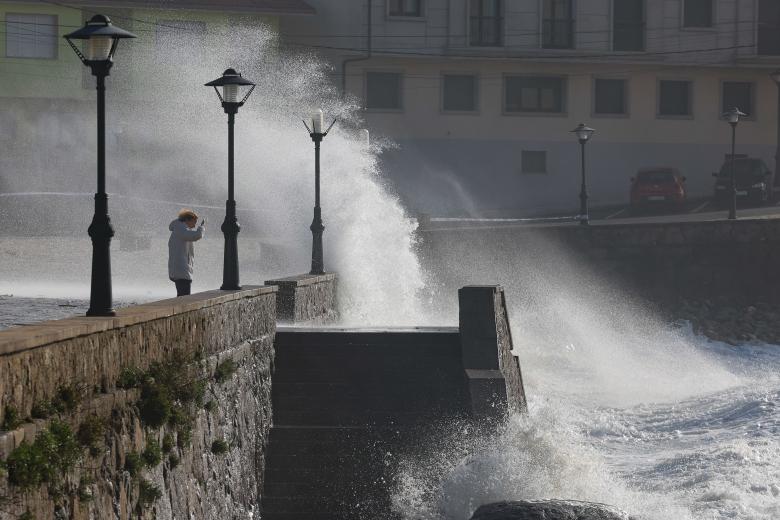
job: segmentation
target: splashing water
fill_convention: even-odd
[[[649,520],[738,519],[772,519],[780,517],[780,357],[779,347],[767,345],[732,347],[694,335],[688,326],[672,327],[642,305],[630,299],[610,280],[600,280],[576,264],[567,252],[546,243],[545,262],[499,244],[480,244],[486,253],[465,259],[469,265],[485,265],[485,272],[460,276],[459,283],[487,283],[490,279],[506,281],[515,346],[523,371],[529,403],[528,417],[511,417],[496,435],[484,436],[455,425],[445,438],[435,437],[427,457],[405,459],[396,482],[393,507],[407,519],[436,520],[467,520],[479,505],[502,500],[541,499],[574,499],[617,505],[636,517]]]
[[[359,134],[360,121],[355,100],[342,100],[329,81],[330,70],[314,56],[280,53],[272,33],[261,27],[231,27],[229,34],[196,35],[183,31],[169,39],[158,33],[156,42],[139,39],[127,55],[120,54],[108,83],[108,190],[127,196],[121,201],[112,196],[112,215],[119,244],[128,233],[152,235],[151,251],[130,254],[114,249],[115,292],[119,298],[144,294],[150,299],[173,292],[167,279],[165,237],[168,224],[178,209],[173,203],[154,208],[156,220],[144,222],[149,200],[188,201],[209,219],[206,238],[196,246],[195,289],[202,290],[220,285],[222,240],[218,229],[226,193],[227,145],[226,118],[212,89],[201,86],[231,66],[257,83],[257,89],[236,117],[236,198],[240,207],[253,209],[238,213],[243,228],[239,240],[243,284],[261,284],[266,277],[308,272],[311,247],[310,224],[314,197],[313,145],[301,121],[318,107],[339,120],[322,144],[322,205],[326,229],[324,237],[326,270],[338,272],[341,310],[345,323],[411,324],[417,322],[416,294],[425,286],[422,271],[414,251],[414,221],[408,218],[397,198],[384,187],[377,164],[378,144],[368,149]],[[68,297],[83,297],[88,289],[89,243],[82,234],[66,240],[22,241],[4,238],[0,253],[24,250],[2,274],[1,292],[23,295],[52,294],[60,286]],[[94,115],[86,113],[67,124],[85,131],[68,133],[63,144],[61,133],[38,130],[37,154],[52,154],[43,164],[60,163],[59,171],[21,172],[3,181],[9,191],[45,191],[90,192],[94,177],[83,173],[85,165],[91,173],[95,162]],[[85,229],[91,216],[91,200],[70,202],[75,229]],[[49,201],[29,197],[43,215]],[[38,114],[25,114],[25,120],[40,121]],[[42,179],[40,186],[30,186],[30,179]],[[117,211],[117,204],[126,206],[126,212]],[[66,146],[67,160],[60,151]]]

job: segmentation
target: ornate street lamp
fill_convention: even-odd
[[[579,221],[581,225],[589,225],[588,206],[588,198],[586,180],[585,146],[595,131],[595,129],[589,127],[581,122],[575,129],[571,130],[577,137],[581,147],[581,175],[580,208]]]
[[[771,79],[774,81],[778,88],[777,122],[776,138],[777,144],[776,143],[775,160],[775,177],[780,176],[780,70],[776,70],[770,74]]]
[[[234,199],[234,132],[235,116],[240,108],[250,96],[255,87],[255,83],[243,77],[233,69],[229,68],[217,79],[205,84],[214,88],[225,112],[228,116],[228,199],[226,203],[226,216],[221,227],[225,239],[222,290],[240,290],[237,239],[240,228],[236,213],[236,203]]]
[[[97,81],[97,192],[95,196],[95,211],[88,233],[91,238],[93,247],[90,303],[86,316],[115,316],[112,303],[112,286],[110,262],[110,243],[114,233],[108,212],[108,198],[105,185],[105,79],[109,74],[113,64],[113,57],[120,39],[136,38],[134,34],[114,26],[108,17],[101,15],[95,15],[81,28],[64,36],[79,58],[90,69]],[[85,44],[83,50],[77,46],[74,40],[84,40]]]
[[[320,145],[323,139],[328,133],[335,123],[337,119],[334,119],[330,126],[323,132],[324,122],[323,110],[319,109],[313,114],[311,121],[311,129],[304,120],[304,124],[309,132],[311,138],[315,145],[315,198],[314,217],[310,228],[313,236],[311,274],[324,274],[323,244],[322,239],[324,228],[323,222],[321,217],[320,196]]]
[[[736,219],[736,190],[735,167],[735,152],[736,130],[740,117],[747,115],[740,111],[738,107],[733,107],[728,111],[723,113],[722,116],[730,124],[732,131],[732,141],[730,167],[731,169],[730,196],[730,203],[728,219],[732,220]]]

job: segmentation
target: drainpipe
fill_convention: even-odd
[[[372,4],[373,0],[367,0],[367,54],[363,56],[344,59],[342,63],[342,97],[346,97],[347,71],[347,65],[351,63],[369,60],[372,56]]]

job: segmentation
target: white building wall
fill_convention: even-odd
[[[593,204],[615,204],[627,202],[629,178],[641,167],[676,166],[686,174],[691,196],[706,196],[713,190],[711,173],[719,168],[730,146],[730,129],[720,118],[723,81],[754,82],[755,115],[739,124],[737,152],[763,158],[773,170],[777,136],[778,90],[767,74],[780,63],[777,56],[756,56],[757,0],[716,0],[713,28],[691,29],[682,28],[683,0],[646,0],[646,52],[612,53],[612,0],[575,0],[575,49],[541,49],[541,0],[505,0],[505,46],[494,48],[468,46],[468,0],[424,0],[423,17],[411,19],[389,18],[386,0],[372,0],[373,58],[348,65],[347,92],[364,99],[366,71],[395,71],[403,74],[403,108],[398,111],[365,110],[365,121],[372,134],[392,138],[401,148],[384,152],[385,171],[412,210],[440,214],[507,214],[576,208],[579,183],[579,154],[577,142],[568,131],[582,121],[598,129],[588,149],[590,195]],[[322,17],[300,23],[315,23],[323,45],[347,47],[337,35],[355,35],[351,51],[324,51],[338,68],[343,58],[358,56],[365,47],[367,0],[310,0]],[[503,87],[506,74],[553,75],[566,78],[565,111],[560,114],[506,114],[503,109]],[[454,114],[441,111],[442,73],[475,73],[478,77],[478,111],[467,114]],[[693,116],[689,118],[658,117],[659,80],[686,79],[693,82]],[[628,113],[624,116],[600,116],[593,113],[594,79],[599,77],[628,79]],[[547,174],[522,174],[520,168],[522,150],[547,151]],[[281,32],[291,34],[306,32],[287,26]]]

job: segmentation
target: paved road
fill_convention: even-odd
[[[658,223],[706,221],[726,219],[728,215],[728,210],[715,208],[711,201],[696,201],[688,204],[683,211],[671,213],[656,212],[644,212],[640,214],[635,214],[627,207],[616,209],[610,212],[598,211],[592,218],[592,224]],[[780,218],[780,204],[758,207],[737,207],[737,218]]]
[[[637,213],[627,206],[592,209],[590,215],[590,225],[615,225],[710,221],[727,219],[728,210],[715,208],[711,200],[696,200],[688,203],[684,209],[674,212],[665,212],[661,210],[650,210]],[[430,223],[424,229],[447,229],[451,228],[513,226],[521,225],[538,227],[578,225],[577,218],[572,214],[546,217],[489,219],[473,218],[432,218]],[[780,202],[775,204],[759,207],[738,207],[737,214],[738,219],[780,218]]]

